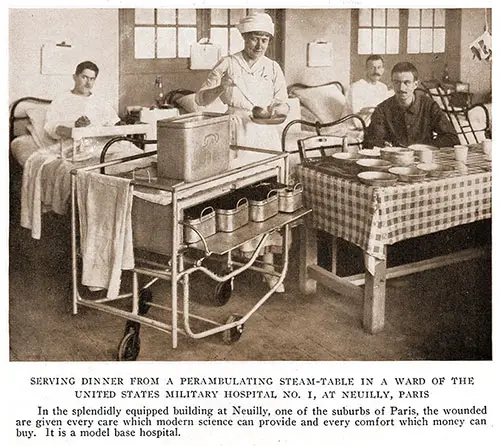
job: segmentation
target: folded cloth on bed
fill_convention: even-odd
[[[107,297],[115,297],[119,295],[122,269],[132,269],[134,265],[131,212],[133,197],[133,187],[129,179],[99,174],[92,172],[78,171],[76,175],[77,194],[80,228],[80,244],[82,255],[82,284],[92,288],[108,289]]]
[[[29,157],[25,164],[23,172],[21,198],[21,226],[32,230],[32,238],[40,239],[41,235],[42,190],[42,171],[45,165],[57,159],[57,155],[47,150],[39,150]]]

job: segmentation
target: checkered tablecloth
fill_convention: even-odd
[[[475,147],[469,149],[467,164],[463,165],[454,160],[453,149],[442,149],[437,153],[435,161],[456,168],[448,178],[428,178],[416,183],[398,183],[394,186],[376,187],[362,184],[356,179],[340,178],[320,172],[308,167],[299,166],[297,172],[299,181],[303,184],[305,205],[313,209],[310,222],[316,229],[320,229],[358,245],[368,254],[380,259],[384,259],[384,246],[406,239],[431,233],[483,219],[491,218],[492,212],[491,200],[492,188],[491,162],[487,161],[479,148]]]

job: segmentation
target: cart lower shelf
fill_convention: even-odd
[[[229,233],[225,233],[219,232],[205,239],[208,250],[212,253],[218,255],[223,255],[234,249],[238,248],[247,242],[261,235],[275,231],[286,225],[294,222],[311,212],[310,209],[301,208],[292,213],[279,213],[265,221],[261,222],[250,222],[244,226],[233,232]],[[204,250],[205,248],[201,241],[189,245],[190,248]]]

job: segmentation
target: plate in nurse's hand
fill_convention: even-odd
[[[277,115],[270,118],[256,118],[251,115],[250,116],[251,121],[257,124],[268,125],[277,125],[281,124],[285,121],[287,116],[285,115]]]

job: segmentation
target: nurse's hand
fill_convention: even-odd
[[[223,91],[224,91],[229,88],[237,86],[236,85],[234,81],[228,73],[227,72],[223,75],[225,76],[222,76],[220,86]]]
[[[91,122],[88,117],[83,115],[84,116],[80,116],[75,122],[75,127],[85,127],[90,125],[91,123]]]
[[[277,103],[269,106],[268,108],[269,114],[270,112],[271,117],[279,115],[287,115],[290,109],[289,105],[285,102],[281,102],[283,103]]]

